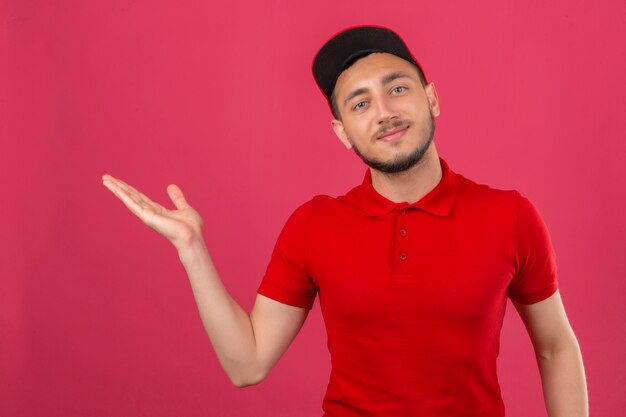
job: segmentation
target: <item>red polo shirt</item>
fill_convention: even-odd
[[[496,373],[500,331],[508,297],[526,304],[538,302],[553,294],[557,288],[555,256],[547,229],[535,207],[516,191],[502,191],[475,183],[450,170],[445,161],[441,160],[443,178],[432,191],[414,204],[395,203],[378,194],[372,186],[370,170],[366,172],[363,183],[342,197],[317,196],[294,211],[281,232],[265,275],[258,291],[263,295],[289,305],[311,308],[317,293],[326,326],[332,369],[323,407],[326,417],[379,416],[504,417],[504,409]]]

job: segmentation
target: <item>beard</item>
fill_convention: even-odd
[[[407,155],[398,155],[389,161],[384,161],[377,159],[368,157],[359,151],[359,149],[353,144],[354,151],[362,160],[368,166],[373,169],[384,173],[393,174],[402,172],[411,168],[420,162],[433,141],[435,126],[434,117],[429,111],[429,116],[427,128],[422,141],[418,145],[414,151]]]

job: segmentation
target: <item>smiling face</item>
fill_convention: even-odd
[[[392,173],[401,172],[419,163],[430,148],[434,132],[434,117],[439,116],[439,104],[434,84],[422,85],[415,66],[401,58],[385,53],[373,53],[360,59],[342,73],[338,79],[333,93],[337,109],[341,116],[341,120],[336,119],[331,122],[333,129],[338,137],[348,149],[352,149],[372,168],[382,172]]]

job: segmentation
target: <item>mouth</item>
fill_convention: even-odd
[[[389,142],[396,140],[402,137],[409,127],[408,125],[404,125],[404,126],[385,131],[385,132],[378,136],[377,139]]]

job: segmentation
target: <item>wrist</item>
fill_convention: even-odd
[[[207,254],[207,250],[203,239],[200,234],[194,236],[175,246],[178,252],[179,257],[183,264],[191,261]]]

